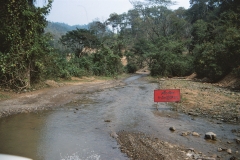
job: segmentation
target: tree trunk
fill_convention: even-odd
[[[29,63],[26,73],[26,77],[25,75],[26,80],[25,81],[26,89],[29,89],[31,86],[31,74],[30,73],[31,69],[30,65],[31,67],[30,63]]]

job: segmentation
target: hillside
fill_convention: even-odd
[[[67,24],[58,22],[48,22],[48,26],[45,28],[45,32],[47,33],[51,33],[52,34],[54,39],[58,40],[61,36],[65,34],[69,31],[74,30],[77,28],[83,29],[87,29],[88,27],[88,25],[75,25],[71,26]]]

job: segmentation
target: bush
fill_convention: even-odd
[[[129,73],[135,73],[137,71],[137,67],[136,64],[132,63],[128,63],[125,67],[126,72]]]
[[[193,58],[189,55],[177,55],[165,52],[166,53],[158,53],[154,61],[150,67],[151,75],[154,76],[159,76],[157,75],[164,76],[185,76],[191,74],[193,71]]]

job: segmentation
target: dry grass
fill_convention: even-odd
[[[192,112],[196,113],[196,115],[203,114],[203,115],[207,115],[211,117],[226,118],[227,115],[229,120],[233,120],[233,118],[237,120],[238,120],[238,116],[240,119],[240,94],[239,92],[235,92],[228,89],[219,87],[209,83],[196,82],[191,80],[183,79],[166,79],[168,80],[158,82],[160,83],[160,88],[163,89],[180,89],[181,95],[181,99],[180,106],[178,103],[178,105],[182,111],[187,113]],[[176,103],[171,105],[176,106]]]
[[[5,100],[11,98],[11,94],[6,92],[0,92],[0,101],[3,100]]]

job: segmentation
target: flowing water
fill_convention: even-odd
[[[17,155],[31,158],[35,160],[106,160],[110,159],[115,160],[123,160],[128,159],[125,154],[121,153],[118,145],[115,139],[110,136],[110,132],[117,132],[122,130],[146,133],[175,144],[183,145],[189,148],[193,148],[206,154],[215,154],[218,147],[229,147],[233,150],[239,150],[240,148],[235,143],[227,144],[227,141],[233,141],[236,137],[230,130],[238,128],[235,125],[219,124],[199,118],[192,119],[192,117],[175,112],[170,110],[170,107],[165,104],[158,104],[158,112],[156,109],[156,105],[153,101],[153,91],[158,88],[158,83],[150,83],[144,80],[144,75],[136,75],[125,80],[123,85],[101,91],[82,95],[84,98],[60,108],[56,108],[51,111],[43,111],[36,113],[29,113],[16,115],[0,119],[0,153],[7,154]],[[212,142],[204,140],[204,134],[210,131],[215,132],[220,140]],[[201,137],[186,136],[188,137],[180,136],[181,132],[194,131],[200,133]],[[170,132],[168,128],[175,125],[176,132]]]

